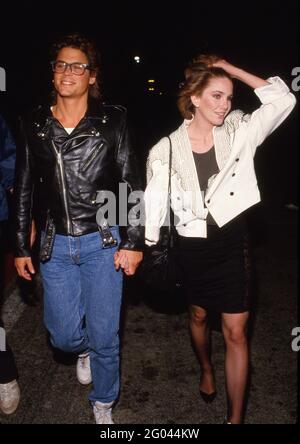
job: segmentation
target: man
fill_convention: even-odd
[[[2,294],[4,290],[4,282],[5,238],[6,224],[9,216],[6,192],[12,192],[15,164],[15,143],[8,128],[4,120],[0,115],[0,302],[2,302]],[[0,409],[3,413],[8,414],[14,413],[18,406],[20,398],[20,392],[17,380],[18,374],[13,354],[6,340],[5,333],[1,319],[0,320]]]
[[[93,381],[93,388],[89,396],[97,424],[113,424],[111,410],[119,392],[119,341],[118,334],[122,287],[122,270],[129,276],[134,274],[141,260],[144,241],[143,229],[137,223],[119,229],[118,225],[108,226],[101,217],[95,217],[99,209],[97,191],[112,191],[118,199],[119,182],[126,184],[130,191],[141,190],[141,183],[134,153],[131,147],[128,135],[125,108],[100,104],[98,79],[99,69],[97,53],[92,42],[77,33],[63,38],[53,46],[52,64],[53,76],[53,106],[40,107],[32,116],[23,121],[20,141],[17,152],[16,181],[16,225],[17,247],[15,264],[20,276],[30,281],[35,272],[28,243],[32,210],[32,195],[34,189],[35,203],[34,217],[41,230],[41,262],[40,267],[44,289],[44,320],[54,346],[68,352],[78,353],[77,378],[84,385]]]

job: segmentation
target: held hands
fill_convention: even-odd
[[[119,270],[120,266],[122,268],[124,272],[127,276],[131,276],[135,274],[135,272],[143,257],[143,253],[138,251],[124,250],[121,249],[115,253],[114,256],[114,263],[116,270]]]

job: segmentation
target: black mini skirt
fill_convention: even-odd
[[[207,238],[179,236],[178,245],[178,258],[183,274],[183,288],[188,304],[199,306],[204,309],[222,313],[240,313],[250,310],[250,264],[249,245],[246,221],[244,217],[239,216],[220,228],[216,225],[207,225]]]

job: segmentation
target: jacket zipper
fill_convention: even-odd
[[[71,138],[72,134],[70,134],[70,140],[72,141],[79,138],[85,137],[89,137],[95,135],[94,133],[84,133],[86,134],[82,134],[72,137]]]
[[[63,199],[65,210],[67,221],[67,228],[68,234],[74,232],[71,228],[71,224],[69,215],[67,199],[66,187],[64,171],[62,158],[61,153],[56,147],[52,139],[51,143],[52,142],[53,147],[56,154],[60,172],[62,185],[63,189]]]
[[[85,137],[89,137],[95,135],[96,135],[96,134],[92,132],[92,133],[81,134],[77,136],[71,138],[70,140],[72,141],[79,138]],[[73,146],[72,147],[72,148],[76,148],[77,145]]]
[[[102,142],[99,146],[95,147],[89,155],[87,159],[83,165],[81,169],[82,172],[84,172],[95,158],[98,153],[102,147],[104,143]]]

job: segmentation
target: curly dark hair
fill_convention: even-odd
[[[212,66],[212,64],[223,58],[214,54],[205,55],[201,54],[192,60],[184,71],[185,77],[185,81],[181,85],[178,95],[177,106],[183,118],[191,119],[195,111],[194,106],[191,100],[191,95],[196,95],[200,96],[201,94],[212,78],[221,77],[226,77],[232,79],[230,75],[226,71],[221,68]]]
[[[99,99],[101,98],[100,87],[100,55],[98,51],[94,42],[89,38],[79,33],[73,33],[62,36],[54,42],[50,50],[51,60],[56,60],[58,54],[60,50],[66,47],[70,47],[82,51],[86,56],[88,60],[89,65],[91,66],[91,70],[95,72],[96,76],[96,80],[94,84],[89,86],[89,95],[94,98]],[[56,93],[54,90],[52,93],[54,97],[56,97]]]

